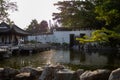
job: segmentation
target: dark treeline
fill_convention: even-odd
[[[45,33],[49,31],[48,22],[44,20],[39,23],[38,22],[35,18],[34,20],[32,20],[30,24],[26,29],[26,31],[30,32],[31,33]]]
[[[120,6],[120,0],[72,0],[68,1],[60,1],[54,4],[55,6],[59,6],[58,7],[57,9],[61,12],[57,13],[53,13],[53,20],[57,21],[58,22],[61,24],[65,27],[69,27],[75,29],[75,28],[78,29],[84,28],[101,29],[102,27],[106,27],[105,28],[118,31],[120,26],[120,9],[119,4]]]

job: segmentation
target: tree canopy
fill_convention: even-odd
[[[58,6],[58,10],[60,10],[60,12],[58,13],[53,13],[53,18],[54,16],[53,20],[56,20],[64,26],[67,27],[71,27],[80,29],[81,28],[99,28],[103,25],[101,24],[102,22],[97,20],[96,17],[97,14],[94,12],[95,8],[95,5],[92,0],[87,0],[81,1],[83,0],[76,0],[78,1],[72,0],[74,1],[59,1],[58,3],[54,4],[54,5]]]
[[[111,29],[112,29],[119,26],[120,24],[120,9],[119,4],[120,6],[120,0],[95,0],[97,1],[97,5],[95,7],[95,12],[98,14],[97,19],[104,21],[105,21],[105,24],[106,28]]]
[[[119,4],[120,6],[120,0],[71,0],[69,1],[58,1],[60,2],[53,4],[56,6],[58,6],[58,10],[61,11],[57,13],[53,13],[53,20],[55,20],[62,24],[63,26],[67,27],[71,27],[76,28],[76,27],[80,29],[83,28],[90,28],[94,29],[95,28],[99,29],[103,27],[106,27],[107,29],[116,30],[120,29],[120,9]]]
[[[17,7],[16,2],[10,2],[10,0],[0,0],[0,22],[4,21],[9,22],[10,22],[10,21],[9,17],[8,19],[9,13],[8,11],[11,11],[9,10],[13,11],[17,11]]]
[[[48,22],[44,20],[42,20],[40,24],[38,25],[40,25],[39,30],[41,32],[48,32],[48,28],[49,30],[48,26]]]
[[[30,24],[26,29],[28,31],[32,33],[43,33],[48,32],[48,28],[49,30],[48,25],[47,21],[43,20],[39,23],[38,22],[36,19],[33,19]]]
[[[30,24],[26,29],[28,31],[32,33],[38,32],[39,23],[38,22],[36,19],[33,19]]]
[[[120,39],[120,34],[115,32],[116,31],[112,31],[105,28],[100,29],[102,30],[97,30],[92,33],[91,37],[85,36],[82,38],[77,38],[75,39],[81,42],[79,43],[84,43],[93,42],[102,43],[103,45],[103,43],[108,45],[115,46],[119,44],[120,46],[120,41],[119,43]]]

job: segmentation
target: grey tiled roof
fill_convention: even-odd
[[[3,21],[0,25],[0,33],[12,33],[22,35],[29,35],[31,33],[29,33],[26,31],[25,31],[22,29],[15,25],[9,26],[11,25],[9,25],[4,22]]]
[[[10,26],[4,22],[3,21],[0,25],[0,33],[9,32],[10,30]]]
[[[15,33],[26,35],[27,35],[31,34],[29,33],[26,31],[25,31],[17,26],[15,24],[14,26],[13,24],[12,29]]]

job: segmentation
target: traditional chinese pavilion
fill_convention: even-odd
[[[11,26],[5,23],[5,22],[1,22],[3,23],[0,23],[0,45],[8,44],[12,44],[17,45],[20,39],[21,40],[26,41],[27,39],[27,35],[28,37],[29,33],[23,30],[17,26],[15,25],[11,25]]]

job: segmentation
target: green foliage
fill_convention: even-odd
[[[60,23],[64,26],[66,27],[70,27],[79,29],[84,28],[101,29],[101,27],[104,27],[108,29],[113,30],[114,28],[118,28],[118,27],[120,24],[120,9],[119,4],[120,6],[120,0],[72,0],[68,1],[60,1],[54,5],[58,6],[58,10],[60,10],[60,12],[58,13],[53,13],[54,18],[52,19],[58,21]],[[119,31],[120,33],[120,30],[116,30]]]
[[[8,17],[9,15],[9,11],[8,13],[9,10],[16,11],[17,11],[17,6],[15,2],[10,2],[10,0],[0,0],[0,21],[8,21],[8,23],[10,19]]]
[[[64,42],[62,45],[64,46],[68,46],[69,44]]]
[[[42,32],[48,32],[48,28],[49,30],[48,25],[47,21],[44,20],[43,19],[39,25],[39,31]]]
[[[30,40],[32,41],[30,41],[28,42],[34,44],[37,43],[35,40]]]
[[[58,13],[53,13],[54,18],[52,19],[55,20],[56,20],[64,26],[67,27],[72,27],[73,29],[76,28],[78,29],[83,28],[99,28],[101,26],[101,22],[96,19],[96,13],[94,11],[95,6],[94,3],[88,0],[83,1],[81,0],[74,1],[76,0],[72,1],[60,1],[54,5],[58,6],[58,10],[60,10],[60,12]],[[98,27],[95,27],[96,26]]]
[[[47,21],[44,20],[39,23],[38,22],[36,19],[33,19],[30,24],[26,29],[28,31],[32,33],[38,33],[47,32],[49,28],[48,29],[48,25]]]
[[[37,32],[38,28],[39,25],[37,20],[35,19],[33,19],[30,24],[26,30],[32,33],[33,33]]]
[[[107,22],[105,23],[106,27],[106,28],[111,29],[113,29],[113,27],[117,27],[120,23],[120,9],[119,4],[120,6],[120,0],[95,0],[97,1],[96,5],[97,4],[95,8],[95,12],[98,14],[97,19]]]
[[[112,29],[115,30],[113,31],[120,33],[120,24],[118,25]]]
[[[120,41],[120,34],[110,30],[103,28],[101,30],[97,30],[93,32],[91,37],[90,37],[76,38],[76,40],[80,41],[80,43],[94,42],[100,43],[104,43],[112,46],[117,45],[119,45],[120,44],[119,39]]]

